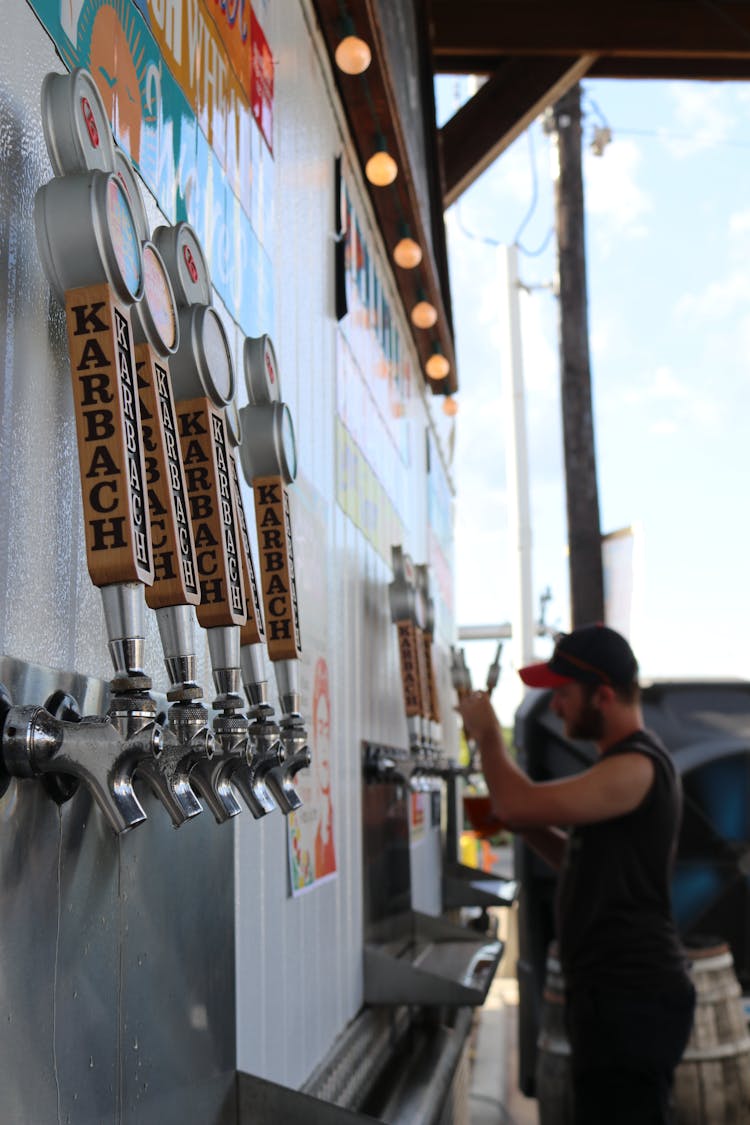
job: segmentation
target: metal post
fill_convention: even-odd
[[[515,246],[500,247],[501,316],[504,322],[503,341],[503,392],[506,426],[506,469],[508,488],[509,531],[516,551],[511,621],[511,649],[516,669],[533,660],[534,622],[532,600],[531,549],[532,543],[529,496],[525,403],[523,378],[517,250]]]

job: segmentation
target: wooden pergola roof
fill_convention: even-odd
[[[581,0],[429,0],[433,72],[485,75],[488,80],[440,131],[445,207],[449,206],[546,106],[551,105],[582,77],[750,80],[750,4],[745,0],[610,0],[606,3]]]

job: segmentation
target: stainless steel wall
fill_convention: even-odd
[[[276,323],[266,326],[276,344],[284,394],[296,422],[300,467],[295,509],[303,535],[319,529],[315,574],[300,581],[302,631],[314,617],[324,633],[331,678],[332,771],[338,874],[300,897],[290,896],[286,821],[276,813],[256,823],[247,811],[232,824],[217,827],[207,812],[177,832],[145,793],[148,821],[117,843],[83,791],[60,811],[33,782],[14,783],[0,802],[0,1036],[0,1122],[213,1122],[233,1113],[234,1068],[295,1087],[302,1084],[362,1004],[362,877],[360,744],[364,740],[406,745],[396,642],[388,605],[389,568],[337,504],[335,486],[336,324],[333,312],[333,161],[350,150],[343,119],[307,0],[259,0],[256,6],[276,61],[273,226],[261,233],[273,266]],[[66,69],[24,0],[0,0],[0,406],[0,654],[103,682],[111,675],[100,598],[88,580],[83,541],[72,400],[63,320],[39,265],[32,220],[34,192],[51,174],[41,129],[38,93],[46,71]],[[410,469],[402,478],[407,550],[418,563],[428,559],[425,430],[432,425],[445,449],[446,424],[435,403],[416,395],[406,425]],[[431,831],[417,851],[422,909],[439,909],[439,849]],[[356,172],[351,185],[374,256],[387,282],[388,265],[370,221],[366,198]],[[149,619],[146,668],[159,691],[166,688],[155,622]],[[450,707],[445,652],[437,657],[445,711]],[[199,679],[211,683],[206,649],[200,648]],[[44,701],[27,683],[17,703]],[[147,199],[151,221],[161,221],[154,201]],[[449,749],[456,749],[451,720],[446,723]],[[304,520],[304,503],[315,508],[315,521]]]

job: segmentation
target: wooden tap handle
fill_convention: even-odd
[[[248,528],[240,486],[236,455],[233,451],[230,456],[232,475],[232,483],[235,495],[242,546],[241,562],[245,592],[247,621],[241,629],[240,640],[241,647],[265,642],[265,630],[262,610],[259,598],[254,566],[251,552]]]
[[[427,685],[426,700],[426,707],[429,719],[436,723],[440,722],[440,711],[433,658],[433,634],[425,630],[423,634],[424,658]]]
[[[87,562],[93,584],[100,586],[136,581],[150,585],[154,572],[132,334],[127,307],[118,301],[106,283],[70,290],[64,295],[82,486]]]
[[[136,346],[135,352],[152,542],[154,558],[154,584],[145,590],[146,603],[151,609],[187,604],[198,605],[201,597],[196,557],[174,399],[166,361],[159,356],[149,344],[145,342]]]
[[[223,413],[205,396],[177,403],[178,427],[194,538],[201,597],[197,610],[198,621],[205,628],[245,625],[245,596],[240,559],[241,544],[234,493],[231,483],[231,456]]]
[[[265,617],[267,651],[271,661],[300,658],[301,646],[290,509],[288,493],[281,476],[265,476],[252,481],[259,547],[259,564],[261,588]]]
[[[403,692],[406,716],[410,718],[415,716],[420,717],[424,714],[422,695],[422,681],[420,673],[420,647],[417,636],[417,628],[413,621],[408,619],[404,619],[396,622],[398,634],[398,639]]]

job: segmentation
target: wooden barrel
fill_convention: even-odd
[[[673,1097],[675,1125],[750,1125],[750,1039],[739,984],[728,944],[718,941],[712,944],[686,949],[686,955],[691,963],[690,975],[696,989],[696,1012],[691,1036],[675,1075]],[[535,1079],[540,1125],[573,1125],[572,1094],[570,1079],[570,1048],[564,1021],[565,984],[558,957],[556,943],[551,943],[548,953],[539,1028]]]
[[[691,975],[697,993],[695,1017],[691,1036],[675,1075],[674,1093],[675,1125],[739,1125],[750,1120],[750,1038],[732,955],[727,944],[720,943],[702,948],[690,948],[685,951],[692,964]]]
[[[538,1103],[539,1125],[573,1125],[572,1090],[570,1079],[570,1047],[564,1022],[565,984],[559,960],[557,946],[555,942],[549,945],[540,1017],[535,1074],[535,1091]]]

